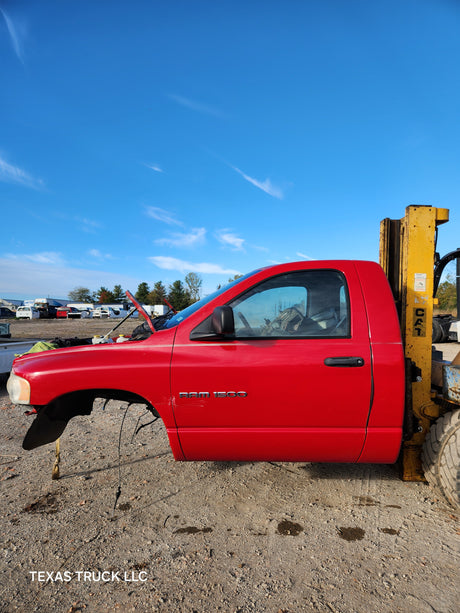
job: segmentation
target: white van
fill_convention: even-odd
[[[16,318],[30,319],[30,320],[34,319],[39,318],[39,311],[35,307],[29,306],[19,306],[16,311]]]

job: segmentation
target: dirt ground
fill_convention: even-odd
[[[121,435],[120,454],[121,495],[113,512],[119,480],[118,445],[125,409],[122,403],[112,402],[104,409],[98,400],[91,416],[72,419],[61,439],[61,479],[51,480],[54,444],[29,452],[22,451],[21,441],[33,418],[24,415],[23,408],[10,405],[4,385],[0,389],[0,520],[1,524],[0,611],[106,612],[111,611],[286,613],[313,611],[340,613],[362,612],[455,613],[459,611],[459,517],[426,484],[400,482],[396,467],[384,465],[337,465],[294,463],[175,463],[161,422],[145,426],[134,436],[137,425],[151,421],[140,404],[128,410]],[[11,331],[16,338],[104,334],[114,322],[41,320],[29,322],[12,322]],[[120,330],[127,334],[140,322],[133,319]]]
[[[29,338],[39,338],[45,340],[51,340],[57,337],[67,338],[76,337],[90,337],[97,334],[104,335],[115,327],[121,321],[116,319],[91,319],[43,319],[25,320],[5,319],[0,321],[10,323],[10,331],[12,338],[18,339]],[[123,334],[129,335],[136,326],[142,323],[144,319],[136,317],[131,317],[119,326],[112,336]]]

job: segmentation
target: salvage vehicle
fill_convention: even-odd
[[[34,307],[30,306],[19,306],[16,311],[16,315],[15,315],[17,319],[38,319],[40,316],[39,310]]]
[[[107,306],[101,306],[93,310],[93,318],[122,318],[126,316],[127,312],[124,308],[118,308]]]
[[[13,363],[17,356],[25,353],[31,349],[40,339],[12,339],[0,338],[0,375],[10,373]]]
[[[16,360],[7,386],[12,403],[35,406],[37,415],[25,437],[23,447],[28,450],[57,440],[73,416],[90,414],[97,397],[145,404],[165,425],[175,460],[352,462],[357,463],[394,463],[401,457],[404,480],[430,480],[452,505],[459,505],[459,457],[458,444],[460,423],[458,377],[460,366],[440,363],[437,383],[432,384],[431,328],[433,313],[433,287],[436,226],[448,220],[448,210],[411,205],[402,220],[383,220],[381,228],[380,263],[342,260],[294,262],[257,269],[180,312],[163,317],[155,326],[145,313],[148,334],[134,335],[129,342],[88,345],[24,356]]]
[[[0,379],[4,379],[4,376],[10,373],[13,362],[17,356],[25,353],[31,349],[40,339],[35,338],[29,339],[11,339],[10,323],[0,323]]]
[[[0,306],[0,319],[13,318],[16,316],[15,312],[13,311],[7,307]]]
[[[63,306],[65,307],[58,307],[56,310],[56,318],[60,319],[63,318],[67,318],[70,310],[70,309],[71,308]]]
[[[63,302],[56,299],[48,298],[38,298],[34,300],[34,305],[37,310],[38,308],[40,318],[51,319],[56,318],[57,314],[57,308],[63,306]]]
[[[70,319],[83,319],[90,318],[91,314],[89,310],[85,309],[79,309],[74,307],[70,307],[70,311],[68,313],[67,317]]]
[[[74,307],[65,306],[67,307],[58,307],[56,311],[56,318],[63,318],[74,319],[89,318],[89,311],[82,311]]]

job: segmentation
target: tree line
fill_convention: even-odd
[[[165,299],[172,305],[175,310],[180,311],[200,299],[202,284],[202,280],[200,276],[195,273],[189,273],[185,278],[184,282],[177,280],[172,283],[167,289],[161,281],[156,281],[151,288],[147,282],[141,282],[138,286],[137,290],[134,295],[137,300],[142,304],[152,305],[165,304]],[[127,297],[121,285],[115,285],[112,291],[102,285],[98,290],[91,292],[87,287],[76,287],[67,294],[70,301],[82,303],[111,304],[120,304],[127,301]]]
[[[141,282],[138,286],[135,296],[140,303],[149,305],[164,304],[164,298],[178,311],[184,309],[201,298],[202,280],[200,276],[195,273],[189,273],[183,282],[179,280],[174,281],[167,289],[161,281],[155,282],[151,288],[147,282]],[[68,298],[74,302],[105,304],[124,303],[127,299],[121,285],[115,285],[112,291],[103,286],[92,293],[87,287],[77,287],[68,293]],[[449,274],[445,281],[440,284],[437,292],[438,306],[440,310],[453,312],[457,305],[456,292],[456,282]],[[228,282],[238,279],[241,275],[235,275]],[[217,289],[221,288],[220,284]]]

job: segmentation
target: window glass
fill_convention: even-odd
[[[261,283],[233,301],[230,305],[234,309],[235,333],[236,338],[257,337],[345,337],[349,335],[350,325],[349,319],[348,296],[344,276],[336,270],[313,270],[295,272],[271,278]]]
[[[166,322],[163,327],[166,328],[172,328],[181,323],[191,315],[195,313],[199,309],[234,285],[238,284],[260,271],[257,269],[229,283],[224,287],[198,301],[181,311],[177,313],[168,320]]]

